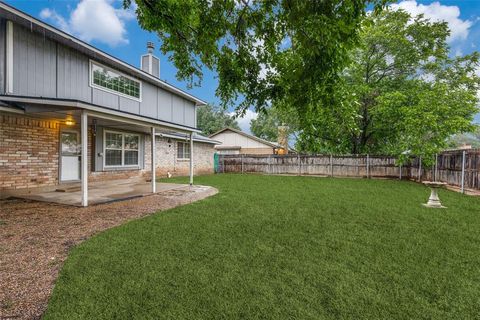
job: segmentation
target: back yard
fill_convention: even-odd
[[[217,175],[196,178],[196,183],[215,186],[221,193],[205,200],[136,220],[97,235],[72,250],[61,272],[44,319],[329,319],[409,319],[479,318],[480,300],[480,199],[446,191],[439,193],[446,210],[427,209],[421,206],[428,198],[429,192],[423,185],[398,181],[242,175]]]

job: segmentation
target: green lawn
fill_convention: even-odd
[[[56,284],[45,319],[358,319],[471,319],[480,317],[480,199],[446,191],[439,193],[448,210],[428,209],[420,205],[428,199],[429,192],[423,185],[397,181],[242,175],[217,175],[196,178],[196,183],[215,186],[221,191],[218,195],[196,203],[153,215],[101,233],[72,250]]]

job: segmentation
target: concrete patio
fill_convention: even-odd
[[[90,205],[126,200],[151,195],[152,184],[144,179],[130,179],[113,180],[89,183],[88,201]],[[81,198],[82,194],[81,190],[80,183],[60,185],[54,189],[44,189],[32,190],[11,195],[17,198],[75,206],[81,206]],[[192,187],[187,184],[161,183],[156,182],[156,194],[163,193],[170,191],[181,190],[185,191]]]

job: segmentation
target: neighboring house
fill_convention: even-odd
[[[270,142],[252,135],[248,134],[236,129],[230,128],[225,128],[209,136],[209,137],[221,143],[221,144],[215,146],[216,152],[220,154],[278,154],[282,148],[278,143]]]
[[[147,177],[154,182],[157,174],[190,174],[191,184],[195,173],[213,173],[214,140],[200,135],[196,125],[196,107],[205,102],[159,79],[159,60],[153,54],[153,44],[149,43],[148,53],[141,58],[141,69],[136,68],[0,1],[0,196],[8,191],[30,188],[51,187],[60,184],[81,182],[82,205],[88,205],[88,182],[100,180],[133,177]],[[155,182],[151,191],[155,192]],[[193,158],[190,150],[193,145]]]

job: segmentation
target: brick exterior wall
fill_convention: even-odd
[[[0,114],[0,190],[33,188],[35,187],[55,185],[58,183],[58,169],[59,123],[54,121],[48,121],[7,114]]]
[[[177,159],[178,144],[178,140],[171,139],[170,145],[167,138],[161,137],[163,138],[157,137],[156,143],[157,147],[156,154],[157,168],[156,172],[158,176],[166,176],[168,172],[175,176],[189,175],[189,160]],[[205,143],[200,143],[194,142],[193,158],[194,162],[194,175],[212,174],[214,171],[214,154],[215,152],[214,145]],[[150,159],[148,159],[148,163],[150,164]]]
[[[59,184],[59,140],[61,126],[59,122],[6,113],[0,113],[0,191],[15,190],[40,187],[52,187]],[[177,140],[172,139],[170,144],[167,138],[157,137],[156,144],[157,177],[165,177],[169,171],[174,176],[189,175],[189,161],[177,159]],[[93,134],[89,131],[88,147],[89,171],[89,182],[136,177],[146,177],[150,176],[151,160],[151,149],[150,136],[145,135],[145,141],[144,170],[122,170],[95,172],[91,171],[92,166]],[[213,173],[214,144],[200,143],[194,142],[194,175]]]

